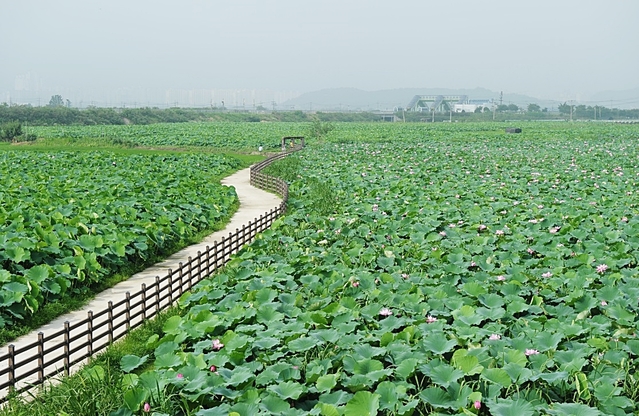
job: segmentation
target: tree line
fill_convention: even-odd
[[[276,121],[289,122],[311,122],[318,120],[325,122],[357,122],[380,121],[380,116],[370,112],[340,112],[262,111],[256,112],[227,110],[222,108],[175,108],[161,109],[153,107],[135,108],[115,108],[93,107],[82,109],[72,107],[70,102],[55,94],[51,99],[48,106],[36,107],[29,105],[9,105],[5,103],[0,104],[0,124],[15,122],[31,125],[106,125],[171,123],[209,121],[250,122]],[[639,119],[639,109],[626,110],[599,106],[573,105],[565,103],[558,105],[559,112],[551,112],[531,102],[525,109],[513,104],[502,104],[493,109],[489,107],[479,107],[473,112],[449,113],[435,113],[435,121],[445,121],[453,118],[457,121],[482,121],[512,119],[537,119],[610,120]],[[409,122],[432,121],[431,113],[405,112],[401,110],[395,113],[398,118]],[[15,127],[8,126],[5,131],[14,131]],[[1,140],[8,140],[2,136]]]
[[[235,111],[212,108],[173,108],[163,109],[146,107],[142,108],[113,108],[91,107],[84,109],[73,108],[60,98],[51,101],[56,105],[37,107],[29,105],[16,105],[0,104],[0,123],[14,122],[27,123],[31,125],[107,125],[171,123],[209,121],[252,122],[272,121],[295,122],[311,122],[317,119],[324,121],[362,122],[367,121],[379,121],[379,116],[368,112],[354,113],[325,113],[321,112],[309,113],[297,111],[272,112],[268,111],[258,112]]]

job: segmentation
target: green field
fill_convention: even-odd
[[[282,161],[272,171],[290,181],[289,213],[237,255],[223,271],[211,277],[180,299],[181,314],[167,318],[161,333],[148,339],[148,353],[126,355],[120,364],[124,374],[120,415],[143,414],[145,406],[157,414],[182,415],[452,415],[630,415],[639,411],[639,379],[633,370],[639,364],[637,255],[639,228],[637,192],[639,127],[589,123],[521,123],[523,134],[505,134],[504,123],[454,124],[338,124],[319,141],[314,139],[305,150]]]
[[[151,155],[124,155],[106,152],[80,152],[60,151],[50,152],[0,151],[0,176],[2,180],[0,222],[3,226],[0,232],[0,326],[28,317],[37,311],[42,304],[84,290],[89,286],[130,266],[170,252],[181,242],[228,217],[237,201],[234,189],[220,186],[219,176],[240,167],[240,161],[213,154]]]
[[[39,137],[41,145],[51,141],[57,145],[64,143],[70,145],[83,145],[88,142],[92,144],[101,143],[135,147],[169,148],[204,147],[220,150],[249,150],[256,151],[261,144],[266,151],[278,150],[283,136],[305,135],[308,130],[310,123],[281,123],[219,122],[217,123],[183,123],[140,125],[55,126],[39,127],[30,127],[29,131]]]

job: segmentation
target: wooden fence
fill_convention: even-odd
[[[288,185],[284,180],[260,172],[268,165],[302,148],[298,147],[288,152],[275,155],[251,167],[250,182],[253,186],[282,195],[282,201],[280,205],[233,232],[212,246],[207,246],[204,252],[199,252],[195,258],[190,257],[175,270],[169,270],[165,277],[156,276],[155,282],[149,285],[142,284],[140,290],[134,293],[126,292],[126,298],[117,302],[108,302],[108,308],[98,312],[89,311],[86,318],[72,324],[66,321],[63,328],[51,334],[38,333],[38,339],[30,344],[18,347],[9,345],[5,354],[0,355],[0,403],[4,403],[10,391],[21,393],[43,383],[48,379],[61,374],[69,375],[69,369],[102,350],[172,304],[186,291],[190,290],[196,283],[212,274],[229,260],[244,245],[252,241],[256,235],[266,229],[285,212],[288,195]]]

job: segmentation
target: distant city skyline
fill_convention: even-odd
[[[0,98],[0,102],[4,102],[17,105],[27,105],[40,106],[47,105],[52,95],[61,95],[63,99],[70,101],[73,107],[84,108],[91,106],[102,107],[204,107],[255,108],[259,107],[272,108],[301,95],[300,91],[277,91],[262,89],[195,88],[191,89],[168,88],[168,89],[127,87],[102,90],[94,88],[50,87],[34,70],[23,74],[16,75],[13,90],[5,91]]]

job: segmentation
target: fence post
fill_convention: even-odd
[[[201,251],[198,250],[197,255],[197,272],[196,283],[200,281],[198,280],[201,280],[201,276],[202,270],[201,272],[202,258]]]
[[[219,245],[217,241],[214,244],[213,260],[214,262],[214,270],[217,270],[218,268],[218,247]],[[224,245],[224,236],[222,236],[221,240],[222,248]]]
[[[38,384],[44,382],[44,332],[38,332]]]
[[[160,308],[160,280],[159,276],[156,276],[155,279],[156,286],[155,293],[156,313],[156,315],[159,314]]]
[[[192,286],[193,270],[192,258],[190,255],[188,258],[188,281],[187,290],[190,290]]]
[[[15,386],[15,348],[14,344],[10,344],[8,347],[8,353],[9,355],[8,360],[9,372],[8,376],[9,380],[9,383],[11,383],[11,389],[12,391]]]
[[[172,292],[173,290],[173,274],[171,269],[168,269],[168,297],[169,305],[167,306],[171,306],[173,302]]]
[[[69,374],[70,368],[70,326],[69,321],[64,321],[64,359],[65,375],[68,376]]]
[[[87,324],[87,332],[88,348],[87,352],[89,357],[93,355],[93,313],[92,311],[88,311],[87,316],[88,321]]]
[[[142,305],[141,303],[142,308],[141,309],[142,321],[146,321],[146,284],[144,283],[143,282],[141,286],[142,296]]]
[[[131,319],[130,314],[130,293],[128,290],[126,293],[126,332],[128,333],[130,329],[130,323]]]
[[[113,342],[113,302],[109,300],[108,305],[108,340],[110,346]]]
[[[179,288],[179,295],[180,297],[183,293],[183,264],[184,263],[180,262],[178,264],[178,268]]]
[[[207,275],[211,274],[210,265],[210,246],[207,245],[206,248],[206,271]]]

